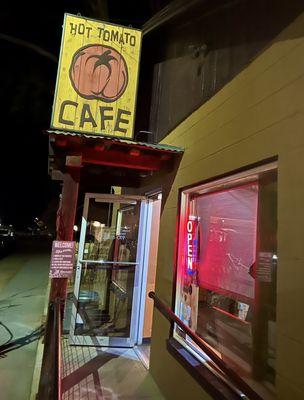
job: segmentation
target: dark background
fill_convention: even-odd
[[[299,15],[304,9],[304,0],[299,0],[202,0],[191,4],[180,13],[165,24],[144,36],[141,57],[141,67],[138,93],[136,127],[135,131],[144,130],[151,132],[155,142],[159,142],[186,118],[211,98],[246,67],[270,45],[271,41]]]
[[[23,2],[9,1],[1,3],[0,20],[0,38],[1,60],[0,74],[1,134],[0,179],[1,188],[0,205],[0,217],[3,223],[10,223],[22,229],[35,217],[52,219],[54,215],[47,217],[48,213],[53,213],[56,208],[60,185],[51,181],[47,173],[48,159],[48,138],[42,132],[49,127],[56,79],[57,65],[53,58],[59,56],[63,18],[65,12],[106,20],[120,24],[139,27],[167,2],[159,0],[134,1],[106,0],[64,0],[48,2]],[[31,45],[38,45],[51,55],[44,56],[30,48]]]
[[[42,130],[49,129],[57,70],[57,59],[59,55],[64,13],[77,14],[128,26],[139,28],[156,13],[170,2],[169,0],[135,0],[131,1],[115,0],[60,0],[49,2],[33,2],[10,1],[2,2],[0,12],[0,48],[1,52],[0,75],[1,144],[0,163],[0,217],[2,222],[14,224],[18,228],[26,227],[35,217],[44,219],[47,224],[54,224],[59,195],[61,188],[59,182],[52,182],[48,174],[48,138]],[[243,69],[268,45],[270,41],[302,11],[304,6],[303,0],[257,0],[253,2],[249,0],[201,0],[168,23],[145,36],[143,41],[137,103],[135,134],[142,130],[152,132],[154,141],[159,141],[184,119],[211,97]],[[201,51],[206,46],[207,52]],[[32,49],[33,45],[40,48]]]

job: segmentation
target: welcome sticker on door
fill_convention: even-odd
[[[68,278],[72,275],[73,271],[75,251],[75,241],[53,241],[51,259],[51,267],[49,277],[52,278]]]
[[[142,34],[140,30],[72,15],[65,14],[63,34],[51,125],[54,128],[92,134],[133,138],[133,132],[141,40]]]

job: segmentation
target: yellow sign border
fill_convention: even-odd
[[[136,115],[136,111],[138,87],[140,68],[139,70],[142,45],[142,30],[137,28],[120,25],[105,21],[102,21],[68,13],[65,13],[63,22],[60,52],[57,73],[55,89],[52,109],[51,122],[51,128],[56,130],[73,132],[84,135],[89,134],[98,137],[105,137],[122,138],[128,140],[132,140],[134,136],[134,130]],[[136,69],[136,81],[134,91],[133,109],[131,110],[132,116],[132,121],[126,135],[121,135],[112,133],[108,133],[98,128],[98,132],[92,130],[82,129],[78,129],[74,125],[72,128],[60,126],[60,123],[55,123],[55,115],[58,121],[58,115],[55,111],[57,104],[60,100],[58,95],[60,84],[60,76],[62,73],[62,67],[63,51],[66,38],[67,21],[68,17],[77,18],[81,21],[91,21],[95,23],[120,29],[126,29],[139,32],[140,33],[139,38],[138,53]],[[100,101],[100,104],[108,105],[110,103],[103,102],[100,100],[92,100],[96,102]],[[111,46],[111,42],[109,42],[109,46]],[[90,44],[88,41],[86,44]]]

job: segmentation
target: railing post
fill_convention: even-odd
[[[78,194],[80,175],[80,166],[78,167],[66,167],[67,169],[64,175],[61,203],[58,211],[57,230],[57,240],[61,240],[72,241],[73,239],[74,229],[73,231],[77,206]],[[50,301],[54,301],[57,296],[62,300],[62,307],[64,306],[66,295],[68,279],[66,278],[53,278],[51,284]]]
[[[53,371],[54,379],[54,384],[55,400],[61,400],[62,396],[61,391],[61,380],[62,376],[61,372],[61,328],[62,324],[61,319],[61,303],[60,298],[56,298],[54,304],[54,325],[53,329],[54,347],[54,367]]]
[[[61,379],[62,375],[61,374],[61,328],[62,324],[61,313],[61,302],[60,298],[56,298],[54,301],[49,303],[48,318],[45,333],[44,349],[38,395],[37,396],[37,400],[62,400]]]

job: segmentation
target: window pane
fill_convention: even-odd
[[[193,330],[231,367],[265,399],[274,399],[275,317],[276,279],[276,267],[277,257],[276,247],[277,213],[276,172],[272,171],[258,175],[248,183],[232,185],[224,190],[213,190],[212,193],[198,194],[195,190],[187,196],[185,207],[185,220],[181,225],[181,238],[179,244],[179,258],[177,290],[177,311],[181,319]],[[187,345],[199,352],[196,346],[177,329],[176,334],[185,341]]]
[[[254,280],[252,272],[256,256],[256,234],[258,191],[258,183],[246,186],[223,191],[200,197],[191,201],[199,219],[200,235],[200,253],[198,269],[198,282],[200,287],[240,300],[250,301],[254,296]]]
[[[75,328],[75,335],[118,337],[130,337],[130,331],[134,284],[136,265],[139,221],[140,217],[140,202],[132,201],[124,203],[118,201],[108,203],[91,198],[89,204],[86,233],[82,260],[88,260],[88,263],[83,263],[77,307],[77,314]],[[102,261],[102,263],[89,263],[93,261]]]

